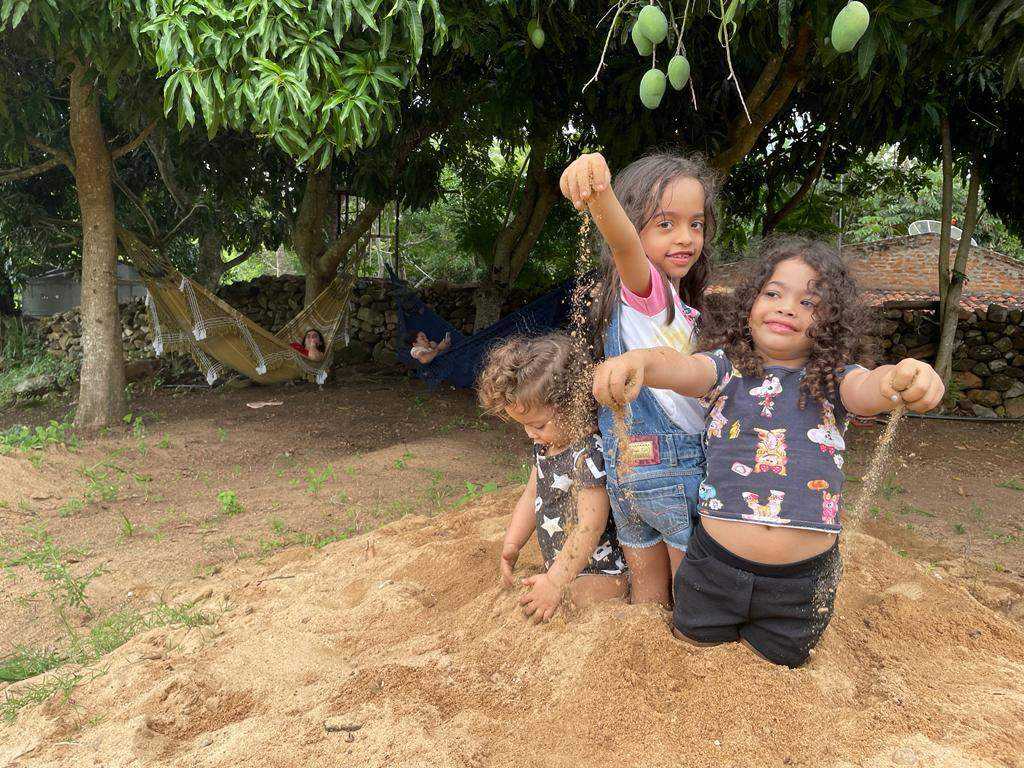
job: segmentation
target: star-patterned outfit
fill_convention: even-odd
[[[604,489],[606,476],[599,435],[591,435],[552,456],[547,455],[543,446],[534,445],[534,459],[537,475],[537,494],[535,500],[536,534],[546,568],[550,568],[554,560],[564,545],[570,529],[575,523],[573,487],[575,481],[577,489],[599,487]],[[607,524],[582,574],[619,575],[625,573],[626,567],[617,539],[613,520],[610,514]]]

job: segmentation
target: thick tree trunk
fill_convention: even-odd
[[[79,398],[74,426],[85,433],[120,424],[125,412],[125,387],[124,364],[117,296],[116,254],[117,250],[114,198],[111,176],[111,158],[106,144],[100,115],[98,97],[91,84],[85,81],[87,67],[79,62],[70,76],[70,139],[75,158],[75,178],[83,231],[81,312],[83,331]]]
[[[199,241],[199,262],[197,272],[197,280],[210,290],[216,289],[225,271],[226,265],[222,258],[222,252],[224,245],[224,239],[219,231],[207,229],[201,235]]]
[[[326,216],[329,209],[331,186],[331,171],[329,167],[322,171],[312,171],[307,176],[306,187],[295,222],[292,237],[292,245],[306,272],[305,301],[307,305],[321,292],[324,284],[323,276],[319,263],[325,247],[325,234]]]
[[[978,217],[978,204],[980,184],[980,157],[976,154],[972,161],[967,196],[964,226],[958,246],[941,316],[939,345],[936,357],[935,369],[947,384],[951,376],[951,366],[959,315],[959,303],[966,277],[965,270]]]
[[[942,182],[941,221],[938,262],[940,309],[940,318],[945,316],[946,300],[950,282],[949,267],[949,258],[951,242],[953,180],[952,152],[949,117],[943,116],[940,125],[942,152]]]
[[[550,146],[549,139],[531,141],[530,156],[522,198],[514,216],[496,238],[490,272],[474,297],[475,307],[474,332],[489,326],[499,319],[500,311],[540,234],[554,204],[558,198],[557,190],[548,175],[545,162]]]

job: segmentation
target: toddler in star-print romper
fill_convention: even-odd
[[[480,401],[487,410],[519,423],[534,442],[533,467],[526,487],[515,507],[503,543],[500,564],[502,578],[509,587],[514,584],[513,572],[521,549],[535,532],[546,572],[521,579],[526,589],[519,602],[533,623],[551,619],[566,596],[576,606],[625,596],[627,588],[626,568],[610,514],[600,436],[580,430],[576,419],[566,418],[573,404],[573,376],[579,369],[570,338],[562,333],[540,337],[511,339],[492,350],[477,383]]]
[[[632,351],[603,363],[595,373],[595,395],[609,406],[631,401],[642,386],[670,389],[683,395],[702,398],[707,414],[706,444],[707,472],[700,488],[700,520],[675,578],[674,633],[680,638],[703,646],[742,640],[770,662],[797,667],[805,661],[829,623],[842,567],[837,544],[841,526],[844,438],[848,414],[873,415],[903,404],[912,411],[925,412],[939,403],[945,388],[932,367],[913,358],[871,370],[850,363],[862,357],[867,318],[856,298],[856,288],[841,257],[829,245],[800,238],[785,238],[768,243],[749,277],[738,287],[727,312],[717,323],[709,323],[701,345],[709,351],[687,356],[671,348]]]

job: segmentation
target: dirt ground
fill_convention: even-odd
[[[691,651],[670,639],[664,614],[653,608],[607,605],[558,619],[546,629],[528,629],[495,578],[503,525],[525,473],[526,440],[508,425],[481,417],[467,392],[427,393],[421,384],[367,370],[321,392],[307,386],[144,393],[131,402],[142,426],[79,448],[0,457],[0,535],[15,554],[27,545],[26,526],[44,527],[83,573],[104,566],[86,595],[99,616],[120,607],[197,600],[216,617],[210,627],[152,629],[106,657],[104,673],[76,688],[70,698],[21,711],[15,727],[0,725],[0,764],[139,766],[325,765],[406,766],[572,765],[608,760],[631,765],[1024,766],[1024,428],[911,419],[902,427],[894,466],[861,529],[845,534],[846,573],[835,620],[807,669],[775,669],[738,648]],[[0,656],[16,645],[41,646],[58,632],[39,582],[18,566],[9,568],[0,604]],[[879,429],[852,429],[847,469],[853,495]],[[0,427],[40,421],[48,411],[0,413]],[[285,404],[252,410],[245,403],[276,400]]]
[[[122,607],[143,608],[242,559],[264,557],[288,546],[326,543],[355,535],[411,513],[431,515],[507,485],[525,482],[526,437],[498,419],[483,418],[470,393],[451,390],[430,393],[420,382],[373,370],[351,375],[345,385],[318,389],[312,386],[164,390],[135,396],[130,405],[133,417],[142,419],[141,429],[98,440],[73,451],[51,448],[42,453],[0,455],[0,538],[8,547],[8,559],[24,550],[29,540],[26,527],[43,527],[60,546],[72,550],[71,558],[82,574],[101,566],[107,571],[92,581],[87,595],[97,615]],[[49,604],[38,593],[42,585],[22,568],[9,569],[0,602],[0,656],[14,645],[44,645],[57,628]],[[0,428],[62,418],[64,411],[58,405],[51,409],[0,413]],[[224,492],[234,494],[238,507],[226,508],[217,497]],[[284,403],[251,410],[246,403],[271,401]]]

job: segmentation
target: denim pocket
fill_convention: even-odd
[[[690,528],[691,524],[690,505],[687,496],[685,484],[679,481],[679,477],[643,477],[620,484],[614,489],[620,509],[625,512],[629,521],[643,521],[667,538]]]

